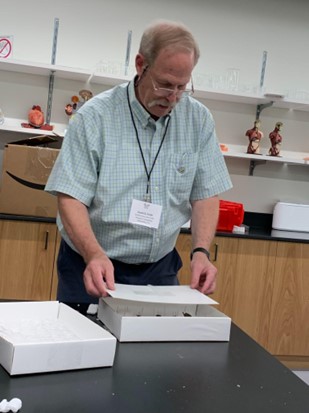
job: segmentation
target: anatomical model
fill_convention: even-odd
[[[247,153],[250,154],[260,154],[260,141],[263,137],[263,131],[262,133],[259,129],[260,125],[260,120],[257,119],[254,123],[254,125],[252,129],[247,130],[246,135],[247,136],[249,140],[249,144],[247,148]]]

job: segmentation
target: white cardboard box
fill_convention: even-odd
[[[303,204],[288,203],[282,202],[278,202],[274,207],[272,224],[272,228],[276,230],[291,231],[309,232],[309,205]]]
[[[14,302],[0,304],[0,364],[12,375],[88,368],[113,366],[116,346],[116,339],[107,331],[68,306],[56,301],[49,302]]]
[[[231,319],[211,306],[203,304],[175,304],[163,303],[141,302],[109,297],[99,299],[98,317],[109,330],[117,337],[120,342],[166,341],[229,341],[230,333]]]

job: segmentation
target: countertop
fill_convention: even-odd
[[[117,343],[114,367],[10,377],[4,369],[0,366],[0,396],[9,400],[14,397],[20,398],[23,404],[22,413],[42,412],[47,413],[86,413],[96,412],[125,413],[198,413],[202,412],[213,413],[235,412],[248,413],[308,413],[309,399],[309,388],[306,384],[261,347],[236,326],[232,324],[230,342],[178,342],[156,343]]]
[[[240,238],[257,239],[271,241],[277,241],[309,243],[309,232],[297,232],[273,230],[271,226],[272,222],[272,214],[251,213],[249,212],[245,214],[244,223],[248,228],[248,232],[244,234],[233,233],[231,232],[217,231],[215,236]],[[28,221],[33,222],[38,222],[55,223],[56,219],[54,218],[17,215],[13,215],[0,213],[0,220]],[[186,233],[190,234],[191,232],[189,228],[182,228],[180,233]]]
[[[235,233],[228,231],[217,231],[215,236],[223,237],[242,238],[272,241],[294,242],[303,243],[309,243],[309,232],[297,232],[277,230],[272,229],[272,214],[255,213],[247,212],[245,215],[243,224],[247,227],[248,231],[243,234]],[[186,233],[190,234],[190,228],[183,228],[180,233]]]
[[[4,213],[0,213],[0,220],[22,221],[33,222],[55,223],[56,223],[56,218],[48,217],[27,216],[25,215],[16,215]]]

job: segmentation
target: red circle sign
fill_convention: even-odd
[[[10,40],[7,38],[0,38],[0,58],[8,58],[11,53],[12,49],[12,45]]]

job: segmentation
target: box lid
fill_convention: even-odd
[[[126,300],[138,302],[172,304],[192,304],[196,305],[205,304],[218,304],[216,301],[196,290],[191,288],[189,285],[165,286],[158,286],[146,285],[148,286],[115,284],[115,290],[107,290],[111,297],[122,300]]]

